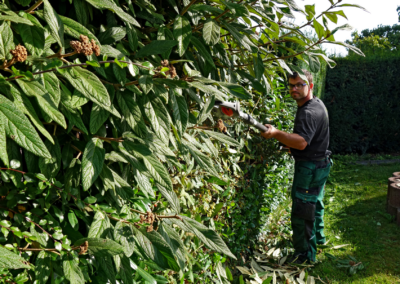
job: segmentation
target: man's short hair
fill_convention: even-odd
[[[311,73],[307,70],[305,69],[301,69],[306,77],[308,81],[308,83],[309,85],[313,83],[313,77]],[[288,76],[290,77],[288,78],[297,79],[295,78],[299,77],[299,73],[297,72],[293,72],[293,74]]]

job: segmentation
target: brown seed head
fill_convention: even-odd
[[[81,42],[85,43],[89,43],[89,38],[88,37],[81,34],[80,37]]]
[[[161,61],[161,65],[164,67],[168,67],[169,63],[170,62],[166,59]]]
[[[82,45],[81,42],[77,41],[70,41],[70,45],[77,53],[81,53],[82,49]]]
[[[91,42],[93,51],[95,52],[96,56],[99,56],[100,54],[100,48],[92,38]]]
[[[15,49],[10,51],[10,52],[13,56],[13,58],[19,62],[24,62],[27,58],[27,51],[25,47],[19,44],[18,44]]]

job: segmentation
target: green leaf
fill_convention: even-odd
[[[69,121],[71,127],[74,126],[83,131],[83,133],[88,134],[88,130],[87,130],[85,125],[83,122],[78,110],[69,108],[65,105],[63,103],[60,109],[67,118]]]
[[[174,38],[178,41],[178,52],[179,56],[182,56],[185,52],[190,42],[192,35],[192,31],[190,23],[186,18],[179,15],[178,15],[174,22],[173,31]]]
[[[106,215],[102,212],[101,211],[97,211],[95,215],[92,223],[89,230],[88,234],[88,238],[106,238],[111,232],[111,225],[110,221]]]
[[[45,37],[45,30],[42,28],[35,26],[31,26],[23,24],[18,24],[18,30],[21,36],[24,45],[30,54],[35,56],[39,56],[43,53],[44,49]]]
[[[135,28],[130,25],[132,24],[127,23],[126,28],[127,35],[129,44],[129,46],[133,52],[136,51],[136,50],[138,46],[138,38],[137,33]]]
[[[79,159],[73,158],[70,163],[66,171],[65,176],[65,190],[71,191],[72,188],[76,188],[80,186],[81,168],[81,162]],[[66,146],[69,147],[68,143]]]
[[[61,73],[71,84],[75,88],[84,96],[99,105],[108,110],[111,105],[110,97],[107,90],[98,78],[91,72],[82,68],[78,67],[72,67],[74,68],[63,69],[67,71]]]
[[[60,82],[54,73],[50,72],[52,73],[44,73],[42,77],[40,78],[40,82],[45,88],[52,98],[52,99],[57,107],[60,103],[61,97]]]
[[[250,51],[252,51],[252,49],[255,49],[256,50],[257,48],[253,42],[245,35],[244,35],[232,25],[225,22],[223,22],[223,24],[236,41],[238,45]]]
[[[39,160],[39,167],[41,171],[41,173],[45,175],[48,179],[55,177],[58,173],[61,167],[61,149],[57,139],[55,139],[55,144],[53,144],[48,140],[45,141],[45,144],[51,155],[51,159],[40,157]]]
[[[152,76],[150,75],[144,75],[139,78],[139,82],[140,86],[145,94],[148,94],[153,88],[153,83]]]
[[[336,5],[336,8],[341,7],[353,7],[358,8],[368,13],[369,13],[369,11],[363,7],[359,5],[355,4],[343,4],[339,5]]]
[[[229,2],[225,1],[220,1],[224,4],[225,4],[232,14],[233,14],[237,17],[244,16],[249,16],[249,12],[246,7],[246,6],[242,4]]]
[[[84,284],[85,282],[84,276],[81,269],[79,265],[79,259],[77,255],[73,254],[65,254],[63,258],[63,271],[66,279],[68,279],[71,283],[72,284]]]
[[[174,121],[179,133],[180,137],[182,137],[184,132],[186,131],[186,128],[188,123],[189,117],[189,113],[187,105],[186,100],[180,93],[175,90],[174,91],[171,87],[170,92],[170,100],[173,112]]]
[[[119,41],[125,37],[126,36],[126,32],[125,28],[119,27],[112,27],[101,33],[98,36],[98,38],[102,44],[114,44],[114,43]]]
[[[130,259],[126,256],[125,255],[121,257],[121,263],[119,269],[119,273],[122,280],[124,284],[133,284],[134,282],[133,275],[132,277],[133,272],[130,263]]]
[[[65,119],[63,115],[59,110],[53,99],[43,85],[36,81],[25,81],[21,79],[18,79],[17,82],[25,94],[31,97],[35,97],[43,113],[44,113],[53,120],[66,129],[67,125]]]
[[[315,18],[313,22],[314,28],[320,40],[321,39],[325,36],[325,30],[323,26],[322,26]]]
[[[136,58],[139,58],[148,56],[156,54],[161,54],[168,51],[173,47],[179,43],[175,40],[155,40],[150,43],[151,44],[146,45],[138,51],[135,55]]]
[[[157,284],[157,281],[147,272],[139,266],[138,266],[131,260],[130,259],[130,264],[132,269],[136,270],[139,275],[146,281],[150,284]]]
[[[212,174],[213,175],[218,175],[214,167],[213,162],[210,157],[207,156],[194,147],[191,143],[188,143],[184,141],[183,144],[189,151],[201,169],[206,170]]]
[[[105,151],[103,148],[103,144],[101,140],[97,138],[92,138],[87,144],[84,151],[82,161],[82,184],[85,191],[89,189],[91,185],[92,185],[99,175],[102,169],[105,157]]]
[[[7,140],[6,136],[6,132],[5,123],[3,120],[4,119],[0,114],[0,158],[3,162],[6,167],[9,167],[9,160],[7,152],[7,145],[6,140]]]
[[[49,252],[44,251],[40,251],[36,259],[35,266],[36,266],[35,273],[36,280],[37,280],[39,284],[45,284],[49,278],[52,271],[52,265],[51,256]]]
[[[90,117],[90,132],[93,134],[97,133],[99,129],[105,122],[109,117],[110,113],[106,110],[102,108],[98,105],[94,103],[91,110]],[[113,86],[110,86],[112,87],[107,89],[110,95],[111,101],[113,101],[114,95],[114,90]],[[114,108],[114,104],[110,107]]]
[[[59,15],[59,16],[61,20],[64,25],[64,30],[66,34],[77,39],[80,39],[80,35],[84,35],[88,37],[90,41],[91,40],[93,39],[96,43],[98,45],[101,47],[100,41],[98,39],[92,32],[83,25],[69,18]]]
[[[235,84],[224,82],[218,82],[219,85],[225,90],[231,94],[239,98],[240,99],[247,100],[252,98],[252,95],[245,90],[242,86]]]
[[[145,124],[144,120],[139,107],[134,98],[134,94],[126,90],[123,92],[121,91],[117,93],[117,101],[119,106],[126,121],[133,131],[139,135],[147,134],[147,128]]]
[[[203,29],[203,37],[205,42],[209,45],[213,45],[217,44],[220,40],[220,28],[216,22],[214,20],[210,19],[205,22]]]
[[[105,257],[109,256],[110,257],[124,253],[124,248],[120,245],[114,241],[109,239],[93,238],[84,238],[79,240],[74,243],[75,246],[79,246],[82,245],[86,240],[88,243],[88,251],[92,254],[97,257]]]
[[[51,156],[41,139],[26,117],[20,110],[16,108],[14,104],[3,96],[0,96],[0,115],[2,115],[2,121],[6,123],[6,132],[9,137],[13,137],[13,139],[17,144],[35,154],[42,157],[47,158],[51,158]]]
[[[8,21],[16,23],[21,23],[23,24],[32,26],[33,24],[28,20],[24,18],[19,16],[16,14],[12,15],[0,15],[0,21]]]
[[[147,197],[149,196],[154,197],[154,191],[148,178],[139,171],[136,169],[135,168],[133,172],[135,180],[145,196]]]
[[[143,160],[144,164],[148,170],[148,174],[154,179],[154,181],[171,191],[173,190],[171,179],[168,172],[163,165],[152,152],[148,149],[146,145],[132,142],[124,139],[123,145],[129,153],[138,158]]]
[[[19,110],[28,116],[39,131],[48,139],[53,143],[54,143],[54,141],[51,135],[46,129],[43,125],[36,112],[29,99],[24,95],[13,85],[9,84],[11,85],[4,88],[3,89],[0,85],[0,90],[4,92],[9,94],[8,97],[12,97],[14,103]]]
[[[210,85],[206,85],[200,82],[194,81],[193,82],[189,82],[189,86],[190,85],[195,88],[198,89],[203,92],[210,95],[214,95],[216,99],[223,101],[227,100],[226,99],[226,95],[222,92],[216,88]]]
[[[191,39],[191,43],[195,46],[199,53],[205,60],[208,63],[214,68],[216,68],[212,57],[210,53],[207,49],[201,42],[201,41],[196,38],[197,37],[192,37]]]
[[[44,18],[48,25],[49,25],[51,34],[53,37],[58,43],[61,48],[64,49],[64,25],[58,14],[55,11],[48,0],[43,0],[44,6]]]
[[[30,269],[30,267],[25,259],[14,253],[10,251],[2,246],[0,246],[0,256],[1,254],[0,263],[0,268],[13,269]]]
[[[207,134],[209,136],[221,142],[231,146],[240,146],[240,143],[234,139],[222,133],[213,131],[205,130],[202,131]]]
[[[68,219],[71,226],[75,231],[78,231],[79,227],[79,223],[77,218],[75,214],[71,209],[68,214]]]
[[[12,57],[10,50],[14,49],[15,45],[13,41],[13,33],[9,25],[5,22],[3,22],[3,23],[0,27],[0,60],[9,59]]]
[[[118,15],[122,20],[131,24],[138,27],[141,27],[139,23],[131,16],[127,13],[125,12],[112,1],[110,0],[85,0],[89,3],[96,8],[101,9],[107,9],[112,11]]]
[[[135,244],[134,233],[130,225],[127,224],[120,221],[115,225],[114,232],[114,239],[122,245],[124,252],[124,254],[128,257],[130,257],[133,253],[135,249]]]
[[[186,250],[184,245],[179,235],[175,230],[175,229],[168,225],[164,223],[161,223],[158,228],[158,232],[168,244],[172,250],[178,261],[178,263],[182,271],[185,267],[186,257],[185,258],[186,252]]]
[[[182,229],[188,232],[195,234],[208,248],[224,254],[236,260],[236,257],[231,253],[229,249],[219,235],[213,230],[208,228],[202,224],[196,221],[185,216],[181,216],[184,221],[180,221],[176,219],[170,219],[171,222],[177,225]]]
[[[255,56],[253,54],[253,58],[254,70],[256,76],[254,77],[259,81],[260,81],[264,73],[265,68],[260,53],[256,53],[258,54]]]

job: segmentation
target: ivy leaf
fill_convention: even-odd
[[[0,268],[11,269],[29,269],[31,268],[26,260],[18,255],[1,246],[0,247],[0,256],[1,254],[0,263]]]
[[[139,58],[148,56],[156,54],[161,54],[168,51],[173,47],[179,43],[175,40],[155,40],[150,43],[151,44],[146,45],[138,51],[135,55],[136,58]]]
[[[84,151],[82,161],[82,184],[85,191],[89,189],[101,172],[103,165],[105,157],[105,151],[103,148],[103,144],[101,140],[97,138],[92,138],[87,144]]]
[[[46,158],[51,158],[51,156],[41,139],[26,117],[20,110],[16,108],[14,104],[3,96],[0,96],[0,115],[2,115],[2,120],[6,125],[5,129],[8,136],[12,137],[15,142],[22,147],[39,156]]]
[[[13,33],[9,25],[5,22],[3,22],[3,23],[0,27],[0,60],[9,59],[13,56],[10,54],[10,50],[14,49],[15,45],[13,41]]]
[[[60,47],[64,50],[64,26],[62,21],[51,5],[49,1],[50,0],[43,0],[44,6],[44,18],[48,25],[49,25],[51,34],[53,37],[58,43]]]
[[[174,38],[178,41],[178,52],[179,56],[182,56],[185,52],[190,42],[192,35],[192,31],[190,23],[186,18],[179,15],[178,15],[174,22],[173,31]]]
[[[209,45],[213,45],[217,44],[220,40],[220,28],[216,22],[214,20],[210,19],[205,22],[203,29],[203,37],[205,42]]]
[[[124,248],[113,240],[97,238],[84,238],[79,240],[74,243],[75,246],[79,246],[82,245],[86,240],[88,243],[88,249],[90,253],[97,257],[110,257],[124,253]]]
[[[65,254],[63,258],[63,271],[66,279],[75,284],[84,284],[85,282],[84,276],[81,269],[79,265],[79,259],[76,252],[74,252],[70,254]]]
[[[51,264],[52,266],[51,256],[49,252],[44,251],[40,251],[36,259],[35,266],[36,266],[35,275],[36,279],[38,283],[43,284],[47,282],[52,271],[52,269]]]

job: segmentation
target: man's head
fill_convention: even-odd
[[[303,81],[297,72],[295,72],[291,75],[289,77],[289,92],[292,98],[297,101],[299,105],[303,104],[307,101],[312,98],[313,80],[312,74],[308,71],[303,69],[302,70],[308,81],[308,85],[304,79]]]

